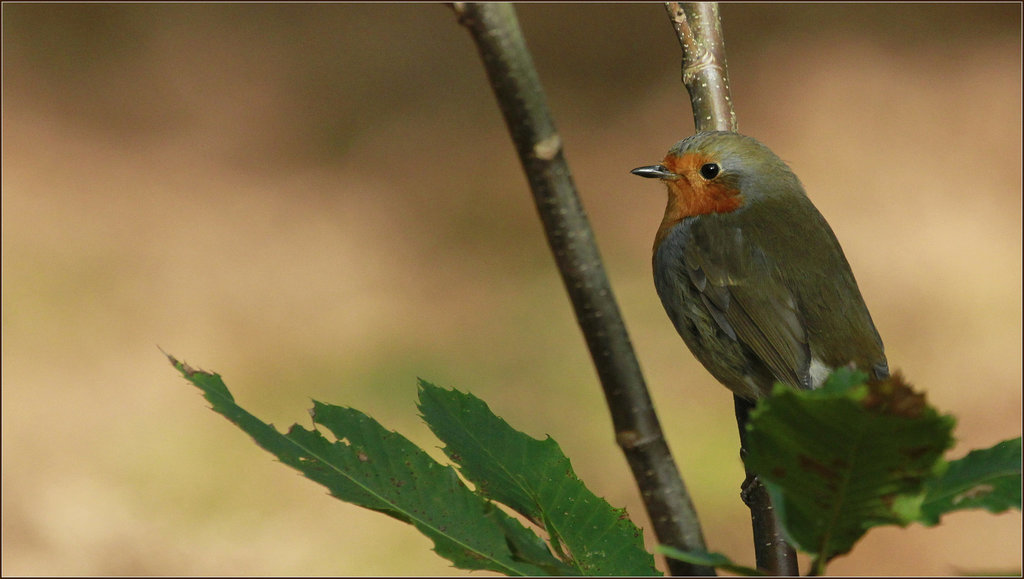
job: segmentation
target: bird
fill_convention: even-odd
[[[759,140],[735,132],[702,131],[675,144],[660,164],[638,167],[630,172],[641,177],[660,179],[668,188],[668,203],[654,242],[652,262],[656,290],[670,320],[696,359],[721,383],[739,397],[752,403],[770,395],[776,382],[801,390],[819,388],[833,370],[846,365],[867,373],[870,379],[881,380],[890,375],[884,347],[837,237],[789,166]]]

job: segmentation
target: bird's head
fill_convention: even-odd
[[[768,148],[753,138],[731,132],[702,132],[678,142],[671,148],[661,164],[636,168],[631,173],[644,177],[661,179],[668,187],[668,203],[663,221],[656,240],[656,246],[672,226],[686,218],[716,213],[730,213],[754,204],[765,197],[797,194],[804,195],[802,186],[787,165]]]

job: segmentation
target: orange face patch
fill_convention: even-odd
[[[688,153],[678,157],[670,154],[663,160],[663,166],[679,176],[678,180],[664,180],[668,187],[668,201],[663,219],[655,240],[655,249],[673,226],[688,217],[713,213],[728,213],[742,206],[742,199],[738,190],[725,185],[713,179],[708,180],[701,176],[700,169],[705,164],[718,162],[712,157],[702,153]]]

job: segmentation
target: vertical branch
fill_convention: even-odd
[[[738,126],[731,100],[723,36],[717,3],[710,2],[692,3],[668,2],[666,8],[671,22],[676,32],[683,53],[682,66],[682,80],[690,96],[695,124],[697,132],[717,130],[728,131],[738,131]]]
[[[731,100],[722,29],[717,2],[687,3],[667,2],[666,9],[682,48],[682,80],[691,98],[695,127],[698,132],[716,130],[737,131],[738,126]],[[742,494],[744,501],[750,509],[757,566],[771,575],[799,575],[795,550],[785,541],[780,522],[772,506],[767,490],[751,471],[747,470]],[[745,445],[747,417],[752,407],[751,403],[738,397],[733,397],[740,434],[741,455],[746,454]]]
[[[511,5],[484,3],[454,3],[453,9],[476,43],[532,191],[542,224],[601,382],[615,428],[617,441],[625,454],[660,542],[683,550],[707,551],[697,515],[666,443],[612,291],[601,262],[593,234],[578,197],[538,77]],[[669,560],[670,572],[679,575],[711,575],[715,572],[708,567]]]
[[[772,505],[770,496],[767,489],[751,470],[745,466],[746,478],[740,495],[750,510],[756,562],[757,567],[772,575],[785,576],[799,576],[799,571],[795,550],[786,541],[781,524]],[[734,395],[735,410],[739,432],[741,457],[746,454],[747,425],[749,413],[754,407],[754,403]]]

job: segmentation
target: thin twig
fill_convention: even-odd
[[[708,2],[694,3],[682,3],[668,2],[666,8],[671,22],[675,30],[683,53],[682,68],[682,80],[691,97],[695,125],[697,132],[716,130],[737,131],[738,127],[731,100],[723,36],[717,3]]]
[[[743,500],[750,510],[756,562],[757,567],[771,575],[782,576],[795,576],[800,575],[795,551],[785,539],[780,521],[772,505],[770,496],[764,484],[745,466],[746,477],[742,494]],[[748,416],[754,405],[747,400],[734,396],[735,411],[740,435],[741,455],[746,453],[746,445]]]
[[[682,49],[682,80],[690,96],[696,130],[700,132],[714,130],[737,131],[738,124],[731,100],[722,29],[717,3],[682,3],[668,2],[665,7]],[[795,550],[785,541],[781,525],[773,508],[766,488],[748,469],[743,496],[751,512],[756,562],[757,566],[771,575],[800,575]],[[736,396],[734,401],[741,442],[741,455],[745,453],[746,423],[751,404]]]
[[[467,27],[475,41],[527,177],[547,238],[596,368],[610,410],[618,441],[632,470],[659,542],[690,551],[706,551],[697,515],[664,438],[637,361],[600,258],[590,225],[580,202],[536,72],[511,4],[456,3],[452,4],[461,24]],[[714,575],[713,568],[669,560],[669,570],[675,575]]]

